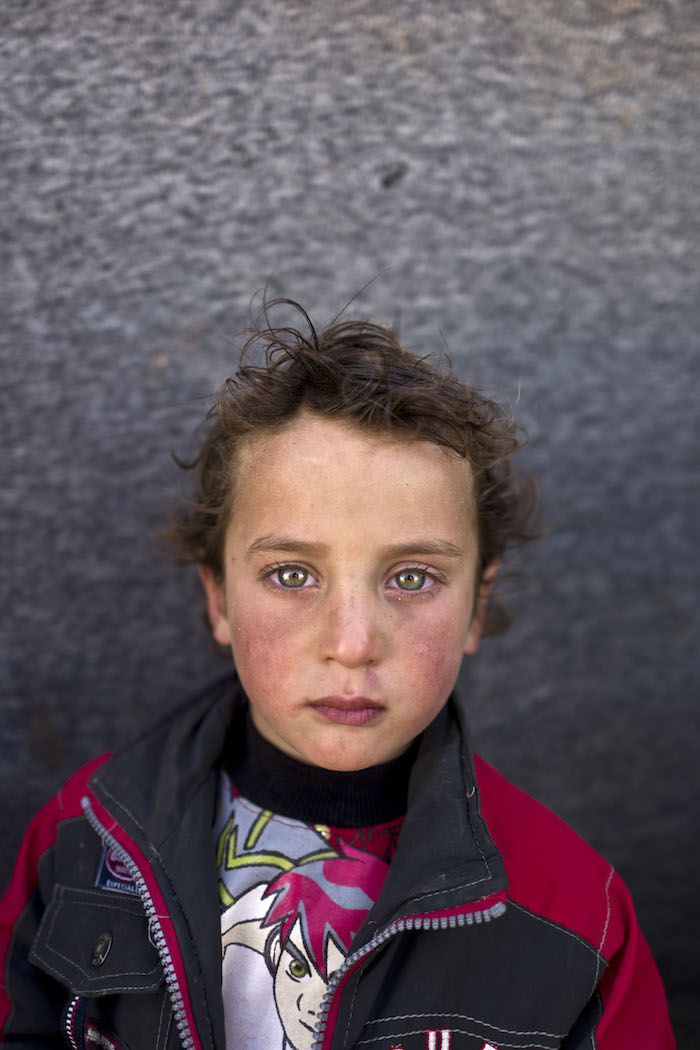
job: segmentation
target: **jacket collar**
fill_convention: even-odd
[[[461,906],[506,889],[507,881],[502,859],[481,816],[478,787],[463,713],[457,701],[452,697],[424,733],[409,783],[408,808],[393,860],[381,894],[371,914],[370,931],[373,925],[381,927],[409,915],[432,913]]]
[[[480,812],[480,801],[466,723],[459,703],[452,697],[424,733],[409,783],[408,809],[388,878],[376,908],[379,923],[413,912],[421,899],[431,894],[430,911],[476,900],[506,887],[503,863]],[[218,767],[227,732],[244,699],[237,677],[229,673],[128,747],[117,753],[90,782],[102,802],[131,835],[140,833],[160,853],[167,843],[167,852],[176,858],[184,820],[196,800],[205,794],[212,818],[196,831],[198,848],[209,849],[215,804],[215,787],[212,771]],[[192,858],[193,840],[185,845],[187,857]]]
[[[203,985],[211,1016],[221,1016],[221,1010],[211,1010],[211,1003],[221,999],[220,968],[220,927],[212,830],[216,800],[216,775],[228,729],[245,698],[235,675],[228,674],[132,744],[115,754],[89,781],[98,799],[147,857],[173,911],[173,920],[185,939],[191,936],[194,949],[188,961],[188,979]],[[436,912],[469,904],[506,888],[507,882],[502,860],[480,814],[479,795],[463,711],[452,697],[424,733],[409,782],[408,809],[391,867],[379,898],[358,935],[356,947],[370,940],[376,931],[403,917]],[[215,1022],[215,1045],[224,1045]]]

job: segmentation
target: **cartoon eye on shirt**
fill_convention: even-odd
[[[305,977],[310,974],[310,968],[302,953],[288,940],[283,956],[290,955],[291,959],[286,967],[286,971],[291,980],[300,981]]]

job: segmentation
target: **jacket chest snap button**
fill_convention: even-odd
[[[110,932],[101,933],[94,946],[91,961],[92,967],[99,967],[104,963],[111,948],[112,944],[112,936]]]

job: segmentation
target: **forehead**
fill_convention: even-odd
[[[472,472],[468,462],[456,453],[436,442],[407,435],[395,429],[364,428],[350,421],[303,411],[282,427],[262,431],[241,440],[237,448],[237,468],[275,466],[286,463],[306,462],[311,465],[322,465],[324,450],[331,446],[337,451],[367,458],[401,459],[406,463],[432,462],[446,468],[449,463],[461,490],[466,484],[470,492],[472,487]]]
[[[432,514],[458,527],[475,521],[474,483],[470,465],[458,455],[433,442],[398,435],[393,431],[364,430],[354,424],[304,412],[283,428],[250,437],[239,447],[236,460],[234,516],[268,517],[282,507],[291,514],[305,509],[312,517],[332,512],[343,515],[345,521],[370,513],[374,519],[404,520],[407,527],[415,517],[423,527]]]

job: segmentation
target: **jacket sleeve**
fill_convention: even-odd
[[[0,1043],[8,1047],[21,1046],[25,1050],[40,1050],[65,1046],[61,1031],[61,1015],[69,993],[56,981],[32,965],[29,955],[46,906],[50,900],[54,878],[53,854],[60,822],[82,816],[80,802],[88,778],[104,759],[97,759],[81,770],[39,812],[30,824],[22,842],[12,879],[0,904]]]
[[[562,1050],[656,1050],[675,1050],[676,1044],[671,1028],[664,989],[649,948],[639,927],[628,890],[612,868],[606,889],[607,907],[598,952],[601,967],[606,964],[602,978],[598,981],[586,1006],[562,1044]]]
[[[475,762],[480,787],[482,812],[502,856],[508,873],[510,898],[536,915],[576,935],[596,953],[598,964],[578,1001],[585,1005],[561,1046],[571,1050],[675,1050],[663,986],[649,948],[639,926],[629,892],[615,869],[554,814],[508,782],[477,755]]]
[[[671,1029],[664,989],[650,950],[639,926],[629,892],[616,871],[611,878],[608,917],[603,936],[600,951],[609,962],[598,987],[602,1012],[595,1030],[597,1050],[675,1050],[675,1040]]]

